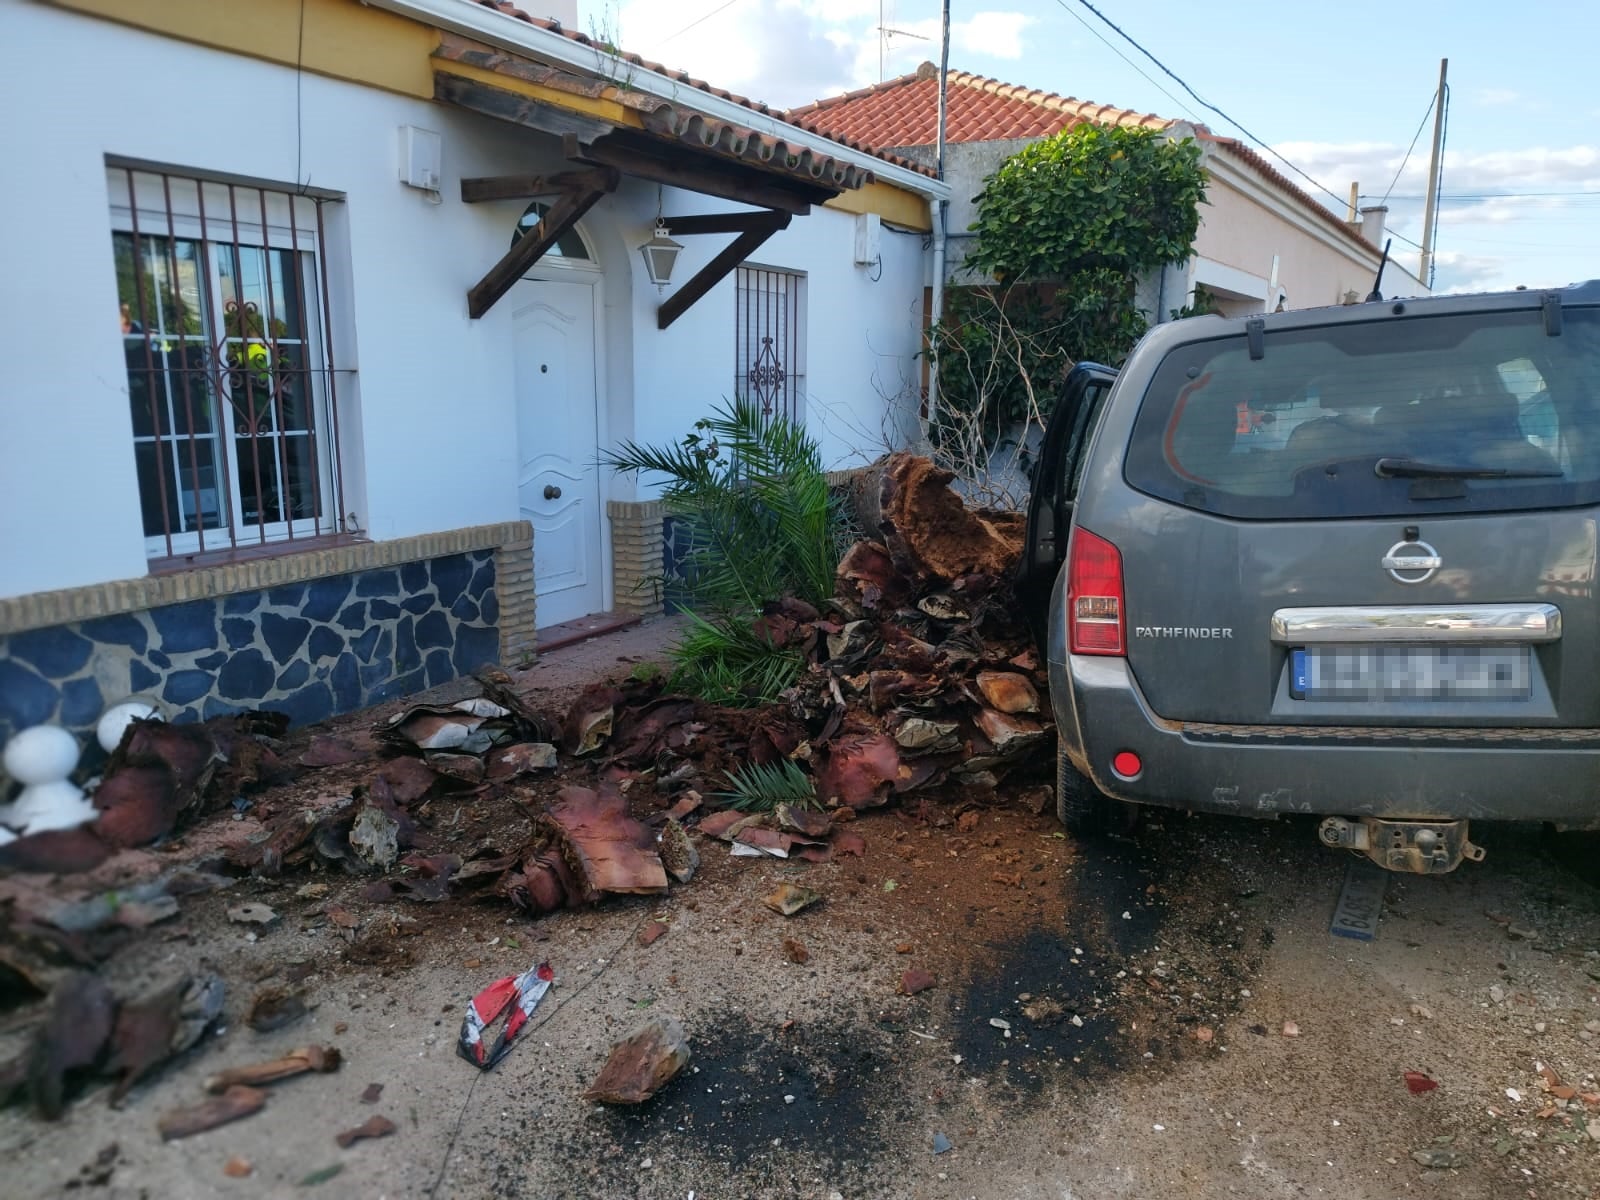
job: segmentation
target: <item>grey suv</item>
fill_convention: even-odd
[[[1086,363],[1074,368],[1049,425],[1036,469],[1019,589],[1047,652],[1053,708],[1060,732],[1058,806],[1066,824],[1083,832],[1117,819],[1128,803],[1262,817],[1286,813],[1323,813],[1322,841],[1361,851],[1388,868],[1440,873],[1483,854],[1466,836],[1470,817],[1549,822],[1568,828],[1600,828],[1600,607],[1596,577],[1600,511],[1600,280],[1562,289],[1382,302],[1239,319],[1200,317],[1158,326],[1136,346],[1119,373]]]

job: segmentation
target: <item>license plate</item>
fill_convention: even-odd
[[[1291,652],[1291,695],[1309,701],[1341,700],[1390,701],[1394,700],[1491,701],[1526,699],[1531,695],[1531,650],[1527,647],[1467,647],[1343,646],[1296,649]]]
[[[1368,860],[1355,860],[1350,863],[1343,888],[1329,929],[1332,935],[1367,941],[1375,940],[1389,874]]]

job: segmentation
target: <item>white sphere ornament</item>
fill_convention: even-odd
[[[138,700],[128,700],[119,703],[106,710],[97,725],[96,736],[101,747],[109,754],[116,750],[129,724],[136,720],[146,720],[158,716],[157,709],[149,703]]]
[[[21,825],[21,831],[24,836],[49,830],[72,829],[94,820],[98,814],[93,804],[76,785],[65,779],[53,782],[35,784],[25,787],[15,804],[15,818]]]
[[[19,731],[5,746],[3,761],[6,772],[11,778],[25,786],[50,783],[66,779],[77,765],[81,753],[76,739],[64,728],[54,725],[38,725]]]

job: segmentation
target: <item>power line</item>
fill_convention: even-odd
[[[1193,112],[1186,103],[1174,95],[1148,74],[1114,44],[1091,25],[1068,4],[1066,0],[1056,0],[1059,6],[1085,29],[1137,73],[1170,100],[1187,115],[1198,122],[1199,118]]]
[[[1437,196],[1440,201],[1459,201],[1470,202],[1506,199],[1547,198],[1565,197],[1570,198],[1600,198],[1600,189],[1539,192],[1500,192],[1460,193]],[[1395,200],[1423,200],[1425,196],[1414,194],[1392,195]],[[1370,194],[1363,194],[1363,198],[1370,198]]]
[[[739,2],[739,0],[726,0],[726,2],[695,20],[664,39],[658,44],[663,45],[674,40]]]
[[[1380,206],[1387,204],[1393,189],[1400,177],[1412,154],[1429,117],[1432,113],[1435,105],[1438,101],[1438,95],[1436,91],[1430,99],[1430,103],[1421,120],[1403,159],[1388,187],[1379,203]]]
[[[1339,195],[1308,174],[1251,132],[1238,121],[1216,106],[1205,100],[1186,82],[1138,42],[1103,14],[1088,0],[1077,1],[1148,59],[1160,70],[1175,82],[1202,107],[1222,118],[1271,155],[1341,205],[1346,204],[1346,198]]]

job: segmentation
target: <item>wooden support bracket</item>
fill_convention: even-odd
[[[658,329],[665,330],[713,287],[747,259],[749,255],[770,237],[790,224],[793,215],[788,212],[738,214],[746,218],[761,218],[741,232],[738,237],[661,305],[658,310]]]
[[[614,190],[620,179],[619,172],[609,169],[586,173],[588,178],[567,188],[536,227],[514,243],[511,248],[468,293],[469,314],[474,319],[481,318],[588,210],[606,194]]]
[[[741,233],[769,228],[777,213],[768,210],[757,212],[729,213],[680,216],[662,218],[672,236],[689,236],[722,233]]]
[[[464,203],[472,204],[509,199],[531,199],[558,194],[574,188],[593,186],[595,178],[603,173],[595,170],[579,170],[540,175],[523,175],[465,178],[461,179],[461,198]]]
[[[570,161],[613,167],[632,177],[738,202],[804,216],[813,202],[820,203],[838,194],[838,190],[815,186],[787,186],[775,176],[731,162],[725,165],[686,153],[671,154],[668,148],[642,141],[619,141],[621,134],[613,134],[604,139],[586,143],[572,134],[564,138],[564,154]]]

